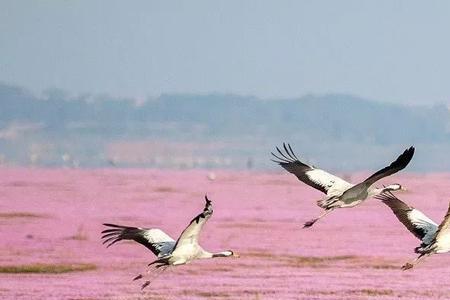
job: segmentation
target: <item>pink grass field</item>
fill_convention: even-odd
[[[116,169],[94,170],[2,168],[0,174],[0,267],[40,263],[49,264],[93,264],[97,269],[57,274],[0,273],[0,299],[232,299],[450,299],[450,255],[436,255],[429,258],[412,270],[400,271],[400,265],[415,257],[413,249],[420,242],[402,226],[384,204],[372,199],[354,208],[337,210],[310,229],[302,229],[302,223],[321,213],[315,203],[322,195],[282,170],[278,173],[263,173],[216,171],[217,180],[211,181],[207,177],[209,171],[120,170]],[[214,214],[205,227],[200,242],[207,250],[216,251],[231,249],[240,254],[241,258],[225,258],[201,261],[168,270],[143,291],[132,278],[143,270],[154,258],[153,254],[137,243],[121,242],[107,249],[101,242],[100,235],[104,222],[160,228],[176,239],[191,219],[203,209],[205,191],[213,202]],[[413,174],[403,173],[384,180],[380,183],[400,183],[410,191],[397,194],[404,201],[418,208],[439,223],[447,209],[450,198],[450,174]],[[364,173],[351,176],[352,182],[364,178]]]

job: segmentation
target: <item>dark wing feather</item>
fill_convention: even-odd
[[[393,194],[390,192],[384,192],[383,194],[375,196],[375,198],[380,200],[390,208],[401,223],[412,233],[418,238],[424,242],[429,243],[434,235],[437,229],[437,224],[435,223],[420,211],[408,205],[399,199]]]
[[[175,248],[182,245],[186,243],[192,244],[198,243],[200,232],[206,222],[213,214],[212,203],[205,194],[205,206],[203,211],[193,219],[191,221],[189,225],[185,229],[180,236],[176,243]]]
[[[107,244],[107,248],[118,242],[122,240],[133,240],[143,245],[153,252],[156,256],[168,254],[173,248],[175,244],[175,240],[174,240],[160,229],[153,229],[132,227],[113,224],[106,223],[102,224],[111,228],[103,230],[102,233],[103,244]]]
[[[378,171],[369,177],[363,182],[366,186],[370,186],[371,185],[380,179],[398,172],[399,171],[403,169],[408,165],[412,158],[414,154],[415,148],[411,146],[411,147],[407,149],[393,162],[388,166]]]
[[[295,175],[299,180],[312,187],[326,194],[327,194],[330,189],[338,187],[343,191],[351,187],[353,185],[338,177],[320,169],[315,168],[304,163],[299,160],[294,153],[290,145],[283,143],[284,152],[277,147],[276,146],[277,154],[271,153],[275,159],[271,160],[277,163],[289,172]]]

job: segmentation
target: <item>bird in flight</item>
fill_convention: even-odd
[[[406,204],[390,192],[386,192],[382,194],[374,197],[380,200],[388,206],[389,206],[400,222],[412,233],[421,240],[421,245],[415,248],[415,253],[420,254],[416,259],[403,265],[401,269],[406,270],[412,268],[423,258],[436,253],[445,253],[450,251],[450,205],[446,215],[440,225],[438,225],[420,211]]]
[[[272,160],[294,175],[301,181],[318,190],[326,194],[326,198],[317,201],[317,205],[325,210],[320,216],[305,223],[303,228],[310,227],[316,222],[337,208],[344,208],[356,206],[366,199],[380,194],[385,191],[392,191],[401,190],[404,188],[399,184],[392,184],[382,188],[378,188],[371,186],[377,181],[385,177],[393,174],[405,168],[411,160],[414,154],[415,148],[411,147],[407,149],[393,162],[388,166],[378,171],[363,181],[357,184],[350,183],[342,179],[325,171],[306,164],[300,161],[294,153],[290,145],[283,143],[284,152],[276,146],[277,154],[271,153],[275,159]]]
[[[122,240],[133,240],[145,246],[157,256],[157,259],[148,265],[151,269],[149,271],[158,271],[163,272],[167,267],[187,264],[196,259],[206,259],[222,257],[240,257],[230,250],[214,253],[209,252],[203,249],[198,243],[200,233],[204,225],[213,214],[212,203],[205,194],[205,206],[203,211],[194,218],[184,230],[176,241],[160,229],[154,228],[153,229],[147,228],[133,227],[104,223],[104,225],[110,228],[102,231],[103,244],[105,244],[109,247]],[[142,290],[151,283],[151,279],[143,282]],[[144,277],[141,273],[133,279],[136,280],[140,279]]]

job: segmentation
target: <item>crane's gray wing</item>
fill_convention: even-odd
[[[294,153],[290,145],[283,143],[284,152],[277,147],[276,148],[278,154],[271,153],[277,160],[272,159],[272,161],[276,162],[286,170],[296,176],[299,180],[312,187],[326,194],[333,190],[340,191],[340,193],[352,187],[352,184],[338,177],[320,169],[315,168],[304,163],[299,160]]]
[[[398,219],[405,227],[425,244],[429,245],[434,238],[438,229],[438,225],[420,211],[408,205],[399,199],[393,194],[390,192],[385,192],[385,193],[375,196],[375,198],[380,200],[390,208]]]
[[[374,183],[380,179],[398,172],[399,171],[403,169],[408,165],[412,158],[414,154],[415,150],[415,148],[411,146],[411,147],[407,149],[393,162],[388,166],[378,171],[363,181],[362,184],[365,184],[366,186],[370,186]]]
[[[186,244],[198,244],[199,235],[204,225],[207,221],[213,214],[212,203],[205,194],[205,206],[203,211],[193,219],[190,223],[182,233],[176,243],[175,248],[179,247]]]
[[[160,257],[171,253],[176,243],[172,238],[160,229],[153,229],[133,227],[104,223],[104,225],[112,228],[103,230],[102,233],[103,244],[107,244],[108,247],[122,240],[133,240],[143,245],[153,252],[156,255]]]

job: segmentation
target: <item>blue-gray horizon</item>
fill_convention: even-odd
[[[0,113],[0,165],[99,167],[105,166],[126,167],[269,169],[275,167],[268,157],[274,147],[284,142],[290,143],[303,159],[313,164],[318,162],[321,166],[344,171],[365,170],[377,167],[379,159],[396,153],[414,144],[418,150],[412,169],[423,171],[441,171],[450,170],[450,162],[446,159],[450,146],[449,131],[450,111],[446,104],[416,106],[378,102],[348,95],[306,96],[295,99],[281,99],[277,101],[261,101],[256,98],[233,95],[163,95],[150,101],[139,102],[104,96],[79,96],[71,97],[57,90],[41,98],[19,87],[0,84],[0,98],[2,102]]]

